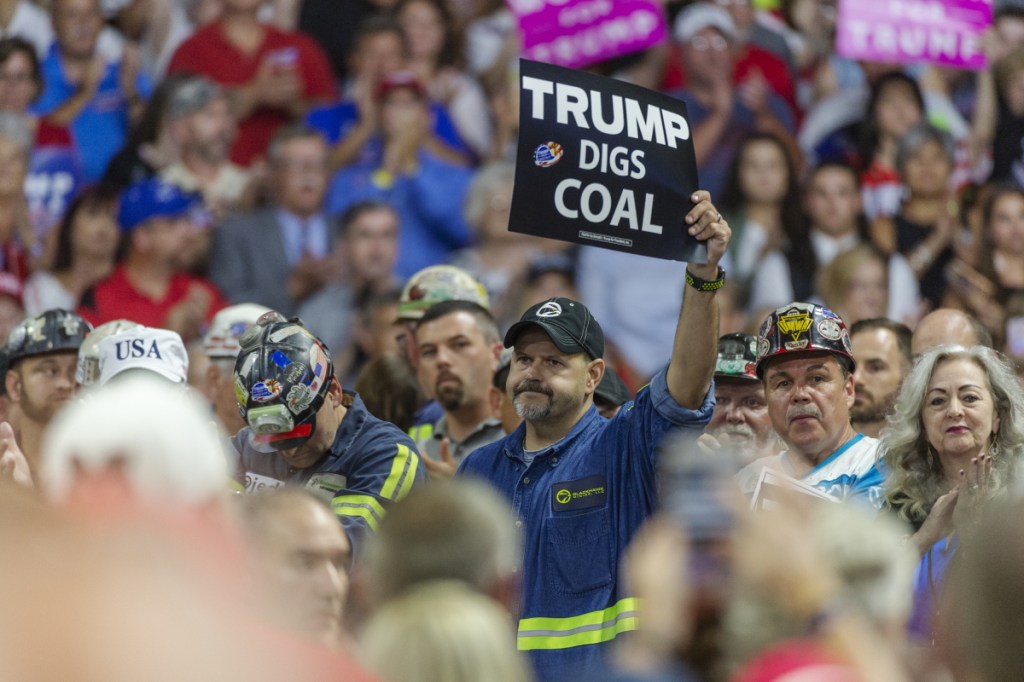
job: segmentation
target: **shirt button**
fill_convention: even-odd
[[[528,484],[530,483],[530,479],[531,478],[527,477],[525,478],[524,479],[524,484]]]
[[[523,524],[521,520],[516,520],[515,525],[515,527],[520,528],[521,528]]]
[[[557,464],[558,460],[558,458],[559,457],[555,456],[551,458],[551,463],[553,464]]]

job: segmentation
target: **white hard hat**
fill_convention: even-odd
[[[124,331],[142,328],[141,324],[125,319],[118,319],[99,325],[85,338],[79,349],[76,370],[76,382],[82,386],[89,386],[98,382],[100,374],[99,366],[100,362],[99,344],[102,340],[114,334]]]
[[[265,313],[273,312],[270,308],[254,303],[243,303],[224,308],[215,315],[206,334],[203,339],[203,347],[205,355],[212,358],[236,358],[241,349],[239,339],[246,330],[256,324],[257,320]]]

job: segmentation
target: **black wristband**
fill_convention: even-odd
[[[687,267],[685,274],[686,284],[699,291],[706,292],[711,292],[716,291],[724,286],[726,273],[723,268],[718,268],[719,278],[714,280],[706,280],[693,275]]]

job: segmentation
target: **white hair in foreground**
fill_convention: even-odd
[[[227,438],[213,426],[207,406],[190,394],[165,381],[140,375],[119,380],[89,393],[86,398],[68,406],[52,422],[43,441],[41,467],[41,481],[48,498],[59,502],[67,499],[75,484],[76,471],[99,472],[111,466],[120,468],[135,494],[153,503],[169,502],[186,505],[200,505],[224,494],[228,476],[227,464],[222,447]]]

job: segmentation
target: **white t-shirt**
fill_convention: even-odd
[[[878,440],[858,433],[803,476],[798,476],[789,459],[789,452],[784,452],[756,460],[736,473],[736,481],[746,495],[753,495],[762,470],[767,467],[773,468],[791,477],[796,478],[840,500],[855,499],[866,500],[872,507],[879,508],[882,502],[882,492],[883,476],[877,465]]]

